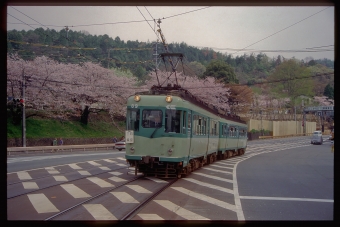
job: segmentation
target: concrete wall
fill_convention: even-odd
[[[248,131],[250,131],[253,129],[258,130],[265,129],[263,130],[268,130],[273,132],[273,136],[279,136],[297,134],[302,134],[303,132],[302,122],[300,121],[278,121],[258,120],[250,119],[247,123],[248,127]],[[316,129],[316,122],[306,122],[306,133],[311,133],[315,131]]]

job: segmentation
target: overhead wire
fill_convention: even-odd
[[[264,40],[272,36],[276,35],[276,34],[281,32],[297,24],[313,16],[331,7],[328,7],[311,15],[291,25],[283,29],[279,30],[279,31],[272,34],[258,41],[247,46],[240,50],[240,51],[246,48],[247,48]],[[235,52],[231,54],[235,54],[239,52],[239,51],[237,51]]]

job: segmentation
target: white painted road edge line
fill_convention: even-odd
[[[267,197],[249,196],[239,196],[240,199],[250,199],[267,200],[276,200],[293,201],[300,201],[317,202],[329,202],[334,203],[334,200],[322,199],[303,198],[297,198],[279,197]]]
[[[245,219],[240,200],[240,196],[239,196],[237,180],[236,175],[236,170],[238,163],[236,163],[233,170],[233,187],[235,203],[236,209],[237,217],[239,221],[244,221]]]

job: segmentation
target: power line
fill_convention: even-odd
[[[291,27],[311,17],[331,7],[328,7],[324,9],[307,17],[287,27],[278,31],[278,32],[273,33],[273,34],[266,37],[252,44],[247,46],[240,50],[240,51],[244,49],[249,47],[266,39],[274,35]],[[235,54],[239,52],[239,51],[237,51],[233,53],[231,54]]]
[[[165,19],[166,19],[178,16],[193,12],[205,9],[209,8],[212,6],[207,6],[209,7],[206,7],[194,10],[182,13],[171,16],[165,17],[162,18]]]

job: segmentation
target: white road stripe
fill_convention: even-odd
[[[73,184],[62,184],[64,185],[59,185],[71,195],[75,198],[82,198],[91,197],[91,196]]]
[[[166,181],[158,178],[152,177],[144,177],[146,178],[153,181],[157,183],[169,183]]]
[[[217,172],[229,174],[233,174],[232,173],[224,171],[214,169],[205,167],[203,169],[212,171]]]
[[[87,178],[87,179],[96,184],[102,188],[107,187],[113,187],[115,186],[110,183],[104,180],[97,177],[91,177]]]
[[[24,182],[22,183],[24,188],[25,189],[39,189],[38,185],[34,182]]]
[[[240,199],[249,199],[266,200],[276,200],[293,201],[300,201],[317,202],[329,202],[333,203],[334,201],[335,200],[321,199],[301,198],[297,198],[279,197],[266,197],[248,196],[239,196]]]
[[[203,173],[192,172],[192,174],[195,174],[203,176],[209,178],[221,181],[230,182],[228,183],[233,183],[233,180],[226,179],[224,178],[214,176],[205,174]]]
[[[48,172],[50,174],[59,174],[60,172],[56,170],[52,167],[49,167],[45,168]]]
[[[127,167],[127,164],[123,164],[119,163],[116,165],[120,166],[124,166]]]
[[[117,176],[122,175],[124,173],[118,172],[108,172],[111,174]]]
[[[154,200],[154,202],[155,202],[179,216],[188,220],[211,220],[190,211],[175,204],[167,200]]]
[[[100,169],[105,170],[112,170],[110,168],[106,167],[99,167]]]
[[[83,207],[97,220],[117,220],[117,218],[108,210],[102,205],[100,204],[84,204]]]
[[[108,159],[102,159],[105,161],[111,163],[116,163],[118,162]]]
[[[165,220],[156,214],[137,214],[137,216],[138,216],[144,220]]]
[[[148,190],[138,185],[126,185],[126,187],[128,187],[133,190],[139,193],[153,193]]]
[[[239,221],[242,220],[242,221],[245,220],[244,214],[242,208],[241,202],[239,197],[238,186],[236,174],[236,170],[238,163],[234,166],[233,175],[233,182],[234,198],[236,209],[237,217]]]
[[[88,161],[89,164],[96,166],[100,166],[102,165],[93,161]]]
[[[214,164],[216,163],[212,164],[211,166],[220,168],[229,169],[234,169],[232,167],[228,167],[222,166],[219,164]],[[222,163],[222,165],[223,165],[223,164]]]
[[[69,164],[69,166],[73,169],[83,169],[80,167],[76,164]]]
[[[50,201],[45,195],[41,193],[42,194],[31,194],[27,195],[29,199],[33,206],[39,214],[42,213],[48,213],[55,212],[59,212],[59,211]]]
[[[196,184],[206,187],[210,188],[224,192],[232,194],[234,194],[233,190],[228,189],[226,188],[211,184],[205,183],[201,181],[196,180],[191,178],[183,178],[183,180],[189,181]]]
[[[68,181],[65,176],[52,176],[54,177],[56,181]]]
[[[110,178],[107,179],[114,181],[115,182],[122,182],[127,181],[127,180],[114,176]]]
[[[84,175],[92,175],[87,171],[78,171],[79,174]]]
[[[119,159],[125,161],[126,161],[126,159],[121,157],[119,157],[115,159]]]
[[[21,180],[25,180],[32,179],[30,175],[26,172],[18,172],[17,174],[19,179]]]
[[[111,192],[112,196],[113,195],[123,203],[138,203],[140,202],[136,200],[131,196],[127,193],[125,192]]]
[[[218,163],[218,164],[223,165],[233,166],[236,164],[232,163],[224,163],[221,161],[219,162]]]
[[[204,194],[196,193],[194,192],[181,187],[171,187],[171,188],[183,193],[187,195],[195,198],[218,206],[229,210],[237,212],[236,211],[236,206],[216,199],[205,195]]]

